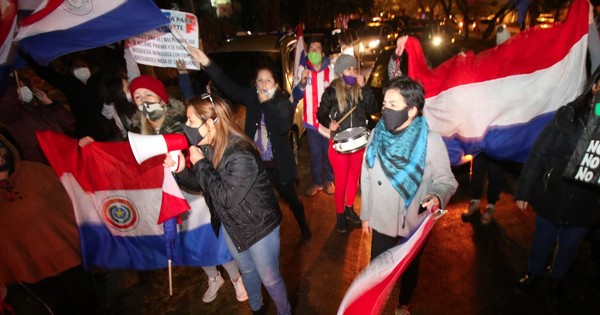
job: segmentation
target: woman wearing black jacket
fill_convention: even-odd
[[[256,314],[265,314],[266,309],[262,301],[261,281],[265,286],[276,306],[278,314],[286,315],[291,313],[285,285],[279,271],[280,227],[282,217],[278,202],[275,196],[260,158],[260,154],[252,142],[235,123],[228,105],[223,99],[208,94],[192,97],[187,103],[187,120],[183,130],[192,145],[189,149],[190,160],[193,165],[191,169],[186,168],[181,153],[179,166],[176,171],[176,177],[180,185],[192,190],[202,192],[211,212],[211,224],[217,234],[221,225],[224,238],[230,252],[238,264],[248,295],[252,311]],[[168,167],[174,166],[175,162],[168,155],[163,166]]]
[[[255,141],[260,152],[263,163],[271,181],[284,200],[288,203],[301,231],[301,241],[308,241],[311,237],[311,232],[306,221],[304,209],[296,191],[295,182],[297,178],[297,173],[293,151],[289,139],[289,132],[293,122],[294,110],[288,95],[280,89],[274,78],[274,70],[266,66],[258,66],[256,81],[256,89],[244,88],[226,76],[224,72],[200,50],[193,47],[189,47],[194,59],[201,64],[209,77],[229,100],[246,106],[246,114],[245,131],[246,135]]]
[[[550,294],[555,302],[560,302],[564,297],[564,279],[576,256],[579,246],[591,227],[600,223],[600,187],[579,182],[562,176],[580,138],[586,130],[586,124],[592,110],[591,105],[596,103],[599,99],[593,97],[591,86],[586,92],[569,104],[558,109],[552,120],[548,123],[536,141],[522,170],[517,191],[514,197],[519,208],[524,211],[530,203],[537,215],[535,232],[530,255],[528,273],[519,280],[516,290],[519,294],[536,284],[544,273],[546,268],[546,262],[556,241],[556,250],[551,266],[550,279]]]

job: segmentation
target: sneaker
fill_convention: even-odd
[[[466,211],[464,211],[461,215],[461,217],[463,221],[467,221],[473,218],[473,216],[480,213],[480,201],[478,200],[471,200]]]
[[[217,296],[218,291],[222,286],[224,284],[224,280],[220,274],[219,272],[216,277],[208,279],[208,288],[204,295],[203,296],[202,301],[205,303],[209,303],[215,300]]]
[[[410,310],[408,305],[400,305],[396,308],[395,315],[410,315]]]
[[[333,182],[326,182],[323,188],[326,194],[331,195],[335,194],[335,186]]]
[[[488,205],[484,213],[481,218],[481,223],[485,225],[488,225],[493,219],[494,210],[495,210],[493,205]]]
[[[234,282],[235,281],[232,281],[235,291],[236,295],[236,299],[240,302],[243,302],[248,300],[248,296],[242,279],[241,276],[238,276],[238,280]]]
[[[305,193],[308,196],[313,196],[317,194],[318,192],[323,190],[323,186],[322,185],[312,184]]]

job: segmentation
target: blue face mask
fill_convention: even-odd
[[[341,75],[345,83],[352,86],[356,84],[356,77],[352,76]]]

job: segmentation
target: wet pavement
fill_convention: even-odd
[[[592,278],[589,241],[584,242],[567,280],[567,300],[562,306],[553,306],[546,293],[546,280],[540,286],[523,295],[513,293],[513,284],[526,269],[529,246],[532,238],[535,215],[530,211],[522,212],[515,207],[511,193],[518,174],[518,167],[509,169],[493,223],[485,227],[477,220],[471,223],[461,221],[460,213],[467,207],[469,174],[468,164],[454,169],[460,187],[448,207],[449,212],[438,221],[426,246],[422,257],[419,283],[411,305],[412,314],[600,314],[600,284]],[[299,231],[288,207],[282,203],[283,214],[281,252],[281,270],[295,315],[336,314],[340,302],[354,278],[369,261],[370,239],[357,228],[346,234],[339,234],[335,229],[334,197],[321,192],[312,197],[301,196],[314,237],[308,244],[299,244]],[[97,306],[87,305],[83,314],[251,314],[248,302],[237,302],[231,282],[226,281],[214,303],[205,304],[200,300],[207,287],[207,277],[201,269],[176,267],[173,272],[173,297],[168,295],[167,270],[138,272],[116,271],[105,272],[95,271],[94,283],[100,302]],[[28,286],[30,293],[18,285],[9,287],[8,303],[15,308],[18,314],[51,314],[38,299],[45,301],[56,314],[70,314],[72,310],[60,312],[69,301],[53,292],[51,285]],[[304,192],[309,185],[309,175],[306,138],[302,136],[301,143],[299,192]],[[383,314],[393,314],[399,290],[395,287]],[[276,314],[275,309],[271,302],[268,314]],[[360,200],[358,196],[355,204],[358,211]]]

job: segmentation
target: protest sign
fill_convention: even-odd
[[[578,142],[574,152],[564,172],[564,176],[582,182],[596,185],[600,185],[600,98],[597,94],[594,100],[585,130]]]
[[[180,59],[185,60],[187,69],[199,69],[193,62],[187,50],[187,45],[199,48],[198,21],[196,16],[190,13],[170,10],[161,10],[170,21],[169,27],[170,31],[153,30],[128,39],[125,46],[129,48],[136,62],[142,64],[153,66],[171,68],[177,68],[176,61]]]

